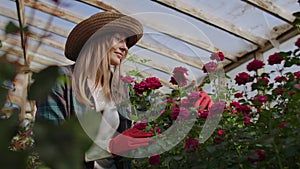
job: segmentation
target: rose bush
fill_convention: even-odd
[[[176,86],[166,97],[162,98],[163,106],[159,116],[152,121],[148,119],[141,119],[133,126],[142,130],[151,131],[159,136],[163,136],[165,131],[173,125],[175,120],[187,121],[186,124],[190,125],[189,119],[194,119],[191,117],[197,117],[188,133],[176,145],[166,152],[160,153],[154,153],[147,157],[133,160],[134,167],[137,168],[251,168],[300,168],[300,114],[299,110],[300,100],[300,71],[290,72],[284,71],[291,66],[300,66],[300,53],[299,45],[300,39],[295,44],[296,48],[294,51],[278,52],[270,55],[266,63],[255,59],[247,65],[247,71],[238,73],[233,82],[240,87],[239,91],[232,85],[228,85],[228,93],[226,96],[226,105],[217,128],[208,140],[202,143],[199,142],[199,136],[209,112],[199,112],[199,107],[195,106],[195,102],[201,95],[200,88],[207,83],[211,83],[209,80],[199,86],[193,86],[191,90],[187,90],[184,87],[187,83],[186,75],[188,75],[187,69],[180,67],[175,68],[170,83]],[[214,73],[218,68],[218,64],[213,61],[208,63],[204,66],[203,71],[207,73]],[[259,73],[259,70],[267,65],[277,67],[277,69],[268,73]],[[224,55],[219,53],[213,53],[211,58],[221,62]],[[173,132],[180,132],[184,128],[177,128]],[[150,151],[155,146],[149,146],[145,151]],[[159,140],[156,145],[161,146]]]

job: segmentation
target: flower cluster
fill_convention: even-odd
[[[244,89],[238,90],[228,85],[225,107],[223,111],[221,120],[218,124],[217,128],[208,139],[205,143],[200,143],[201,134],[201,130],[205,125],[212,118],[211,111],[204,111],[199,107],[199,103],[204,94],[199,90],[199,86],[194,86],[193,90],[187,91],[183,88],[187,83],[187,78],[188,72],[186,68],[180,67],[175,68],[170,83],[178,87],[174,89],[163,100],[163,109],[161,110],[158,118],[152,121],[142,120],[133,126],[146,131],[152,131],[155,135],[165,137],[164,132],[175,123],[173,121],[179,121],[188,126],[189,120],[196,116],[193,126],[186,136],[174,147],[170,150],[164,153],[154,153],[147,158],[139,159],[134,159],[134,168],[196,168],[201,165],[204,168],[275,168],[297,168],[297,164],[292,161],[299,161],[300,151],[289,151],[292,150],[300,150],[299,143],[300,133],[299,129],[300,123],[300,115],[299,111],[300,99],[300,71],[291,72],[284,69],[294,66],[300,66],[300,38],[295,44],[297,48],[292,52],[276,52],[268,57],[266,62],[255,59],[248,64],[245,71],[238,73],[233,80],[236,85]],[[214,73],[219,68],[218,61],[223,61],[225,57],[222,51],[211,55],[212,61],[205,64],[202,70],[206,73]],[[262,73],[258,70],[265,68],[267,66],[275,66],[276,70],[269,73]],[[154,146],[149,146],[148,150],[155,149],[164,144],[158,140],[154,140]],[[173,130],[175,133],[180,133],[183,128]],[[204,82],[201,87],[207,83],[211,83],[212,80]],[[220,103],[215,103],[211,109],[216,105]]]

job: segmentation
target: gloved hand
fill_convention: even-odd
[[[154,136],[153,132],[145,132],[142,130],[140,130],[136,128],[131,128],[129,129],[124,131],[122,134],[128,136],[135,138],[142,138]]]
[[[209,95],[205,92],[202,91],[201,93],[201,97],[195,102],[194,107],[199,109],[197,110],[202,113],[206,110],[209,111],[211,107],[213,104],[213,102]]]
[[[141,146],[148,146],[150,141],[152,141],[152,138],[146,138],[154,135],[152,134],[154,133],[146,132],[142,131],[135,128],[131,128],[123,132],[110,140],[109,149],[111,153],[116,154],[121,154],[125,152],[139,148]]]

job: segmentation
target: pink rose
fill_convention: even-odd
[[[204,72],[205,73],[209,72],[208,73],[214,72],[218,65],[216,64],[218,63],[213,62],[209,62],[205,64],[202,69]]]
[[[187,69],[183,67],[175,67],[173,71],[173,76],[171,78],[170,83],[176,85],[183,86],[187,85],[187,79],[185,75],[188,75],[188,69]]]
[[[218,135],[221,136],[226,133],[226,130],[218,130]]]
[[[122,80],[126,83],[130,83],[135,82],[135,78],[131,76],[121,76],[121,80]]]
[[[224,54],[221,52],[214,52],[216,53],[212,53],[210,59],[219,61],[223,61],[225,58]]]
[[[189,101],[191,102],[195,102],[197,100],[201,97],[201,93],[199,92],[194,92],[194,91],[190,93],[188,97]]]

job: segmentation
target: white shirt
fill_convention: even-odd
[[[102,154],[98,151],[100,145],[100,148],[107,150],[109,153],[109,143],[111,139],[114,135],[118,127],[120,122],[119,119],[119,115],[115,106],[113,102],[111,101],[109,102],[105,101],[103,91],[102,93],[102,88],[97,88],[93,90],[92,91],[92,95],[94,99],[95,104],[95,108],[97,112],[103,112],[97,135],[95,141],[94,139],[94,143],[86,153],[86,160],[89,161],[97,160],[102,158]]]

